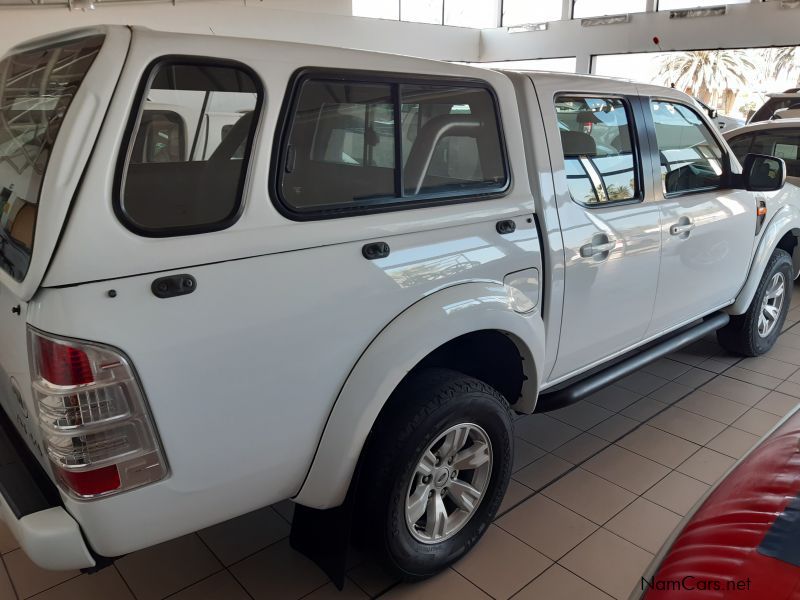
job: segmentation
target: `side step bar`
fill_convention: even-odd
[[[535,412],[547,412],[567,406],[576,402],[628,375],[651,362],[683,347],[726,325],[731,320],[727,313],[719,312],[706,317],[701,323],[689,328],[623,360],[599,371],[572,381],[556,390],[543,392],[539,397]]]

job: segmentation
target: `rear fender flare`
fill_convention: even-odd
[[[520,351],[527,380],[523,383],[522,396],[515,406],[520,411],[531,412],[535,405],[541,374],[539,370],[544,354],[544,326],[538,309],[524,315],[513,311],[509,288],[498,282],[472,282],[449,287],[428,296],[411,306],[389,323],[371,343],[356,363],[340,392],[325,427],[315,456],[304,484],[294,500],[299,504],[320,509],[338,506],[343,502],[363,446],[378,415],[395,388],[419,362],[438,347],[462,335],[481,330],[498,330],[508,335]]]

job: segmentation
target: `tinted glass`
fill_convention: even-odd
[[[800,177],[800,129],[786,130],[762,131],[755,132],[750,136],[751,144],[749,149],[740,158],[738,147],[731,146],[738,159],[743,162],[744,156],[748,153],[768,155],[784,159],[786,166],[786,175]]]
[[[587,204],[594,204],[630,200],[639,197],[637,171],[631,124],[624,100],[612,98],[559,97],[555,103],[561,137],[569,189],[574,200]]]
[[[753,135],[749,134],[745,134],[727,140],[730,147],[733,153],[742,165],[744,162],[744,157],[750,152],[750,148],[753,140]]]
[[[458,86],[332,81],[312,78],[305,78],[298,88],[278,171],[278,189],[282,200],[293,212],[313,212],[362,210],[379,205],[443,196],[449,197],[496,191],[504,187],[507,179],[493,97],[485,88]]]
[[[662,181],[664,192],[668,194],[694,191],[719,187],[723,178],[722,150],[708,128],[694,109],[676,103],[653,100],[651,106],[655,127],[661,167]]]
[[[165,64],[157,67],[143,100],[128,155],[123,180],[121,207],[125,222],[144,235],[172,235],[219,229],[229,225],[238,212],[256,123],[256,109],[260,102],[260,90],[250,74],[238,67],[200,64]]]
[[[56,45],[11,55],[0,61],[0,267],[18,280],[22,280],[27,272],[33,247],[40,192],[50,154],[68,108],[103,43],[103,36],[93,36]]]

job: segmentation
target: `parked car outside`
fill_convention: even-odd
[[[47,569],[99,569],[121,556],[290,498],[295,504],[291,540],[342,585],[351,533],[392,571],[411,581],[431,576],[464,556],[489,528],[509,484],[514,450],[513,414],[552,409],[580,399],[714,330],[725,349],[750,357],[765,353],[780,334],[800,265],[800,189],[784,185],[786,167],[782,158],[749,154],[740,166],[716,127],[690,97],[676,90],[588,76],[491,70],[360,51],[218,36],[180,35],[136,27],[98,26],[47,36],[17,47],[0,62],[0,514],[32,561]]]
[[[776,120],[754,123],[725,133],[724,136],[738,160],[742,163],[748,154],[768,154],[782,158],[786,165],[787,180],[795,185],[800,185],[800,119],[780,119]]]
[[[798,116],[796,112],[800,107],[800,93],[795,88],[782,93],[774,93],[768,94],[768,100],[748,119],[747,123],[753,123],[767,121],[778,118],[795,118]]]
[[[695,101],[706,111],[710,119],[717,124],[720,131],[725,131],[743,126],[745,124],[745,120],[720,114],[718,110],[710,107],[701,100],[695,97]]]

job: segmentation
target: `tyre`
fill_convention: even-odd
[[[768,262],[750,306],[745,314],[732,316],[729,324],[717,331],[718,342],[728,351],[745,356],[757,356],[765,353],[771,349],[781,332],[790,304],[793,286],[793,266],[791,256],[783,249],[776,249]]]
[[[510,408],[501,394],[483,382],[454,371],[443,369],[427,369],[411,375],[398,387],[372,433],[365,449],[356,522],[363,516],[362,531],[388,568],[405,580],[415,581],[434,575],[466,554],[487,530],[497,512],[509,482],[513,457],[513,427]]]

